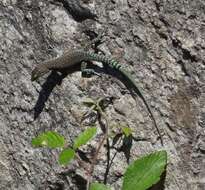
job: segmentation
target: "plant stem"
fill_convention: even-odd
[[[99,100],[97,103],[97,110],[101,117],[102,116],[105,120],[105,129],[103,137],[98,146],[95,154],[93,159],[91,163],[90,169],[87,181],[86,190],[89,190],[90,184],[92,179],[92,175],[94,171],[94,167],[96,163],[98,156],[99,153],[101,148],[103,145],[105,140],[108,139],[108,120],[106,115],[101,108],[99,104],[100,102]]]

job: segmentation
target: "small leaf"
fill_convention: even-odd
[[[66,165],[73,159],[75,155],[75,151],[73,149],[69,148],[67,149],[65,149],[60,153],[59,158],[59,163],[62,165]]]
[[[87,129],[83,132],[75,139],[73,148],[76,149],[85,144],[96,134],[97,130],[97,129],[96,127],[92,127]]]
[[[63,147],[65,143],[65,141],[64,137],[53,131],[47,131],[49,132],[45,132],[36,137],[37,138],[32,139],[32,145],[35,147],[40,147],[45,146],[51,148]]]
[[[96,183],[92,183],[89,190],[112,190],[103,184],[97,183]]]
[[[122,130],[126,137],[130,136],[132,133],[132,132],[131,128],[127,127],[122,127]]]
[[[141,190],[145,190],[149,188],[160,180],[160,177],[164,170],[167,162],[167,155],[166,151],[158,151],[143,157],[135,161],[131,164],[128,167],[125,173],[124,178],[122,190],[135,190],[133,189]]]

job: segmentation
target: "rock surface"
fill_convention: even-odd
[[[69,142],[83,130],[79,126],[79,119],[82,115],[84,108],[81,104],[83,98],[88,97],[94,98],[109,97],[115,97],[113,102],[106,110],[111,125],[117,125],[123,123],[130,126],[137,136],[151,138],[147,141],[135,142],[131,150],[131,160],[155,150],[164,149],[168,151],[169,157],[164,190],[205,190],[205,58],[205,0],[186,1],[168,0],[122,0],[102,1],[98,0],[80,1],[83,7],[88,8],[98,16],[98,21],[86,19],[79,22],[59,3],[45,0],[0,0],[0,135],[0,189],[11,190],[62,189],[83,189],[85,175],[83,169],[75,169],[74,165],[64,168],[58,165],[57,160],[58,151],[43,149],[34,149],[31,145],[31,139],[41,132],[48,130],[55,130],[67,137]],[[61,55],[67,49],[80,48],[88,38],[83,31],[93,31],[97,32],[107,27],[106,41],[99,47],[105,54],[114,57],[129,68],[150,105],[162,134],[166,145],[162,148],[158,139],[156,130],[142,101],[137,97],[135,101],[121,81],[111,76],[104,74],[100,77],[94,76],[89,79],[82,79],[80,72],[73,73],[65,78],[60,85],[54,85],[59,79],[58,75],[46,77],[41,78],[38,82],[30,82],[32,68],[37,64],[45,60]],[[118,153],[108,177],[108,183],[115,189],[119,189],[123,179],[117,176],[127,167],[123,153]],[[102,181],[106,163],[106,151],[102,150],[95,170],[94,179]],[[92,142],[90,146],[96,146],[97,139]]]

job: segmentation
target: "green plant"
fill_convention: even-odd
[[[127,126],[121,125],[117,125],[117,128],[119,128],[119,133],[115,134],[113,138],[112,146],[110,147],[109,141],[108,134],[109,123],[106,115],[104,109],[106,106],[104,105],[110,102],[102,98],[95,100],[89,98],[85,99],[83,103],[89,108],[88,112],[83,115],[82,121],[93,111],[97,113],[100,125],[103,132],[103,136],[99,142],[94,156],[91,160],[91,163],[88,176],[86,190],[112,190],[104,184],[96,182],[92,183],[92,174],[94,170],[100,149],[103,146],[105,139],[107,144],[107,164],[106,173],[108,173],[111,165],[114,158],[110,159],[110,148],[113,148],[117,143],[122,142],[121,150],[124,149],[127,151],[130,151],[132,144],[132,140],[138,140],[134,136],[132,130]],[[167,161],[167,155],[166,151],[157,151],[155,152],[144,156],[134,161],[128,166],[124,175],[122,190],[145,190],[149,188],[160,180],[160,176],[164,171],[166,167]],[[97,131],[97,127],[89,127],[81,133],[79,135],[74,141],[73,145],[67,145],[65,138],[61,135],[56,132],[52,131],[48,131],[41,134],[32,140],[32,146],[37,147],[60,148],[61,150],[58,160],[60,164],[65,165],[69,164],[71,160],[75,158],[80,159],[77,151],[81,148],[81,146],[85,145],[96,135]],[[106,183],[106,178],[103,182]]]
[[[93,138],[97,131],[97,129],[96,127],[92,127],[87,129],[83,132],[74,140],[74,144],[73,145],[63,149],[60,154],[59,157],[59,163],[63,165],[67,165],[75,156],[76,154],[76,150],[81,147],[81,146],[86,144],[89,140]],[[32,140],[32,145],[35,147],[39,147],[58,148],[62,148],[66,146],[66,141],[63,136],[53,131],[49,131],[44,133],[43,133],[38,136]]]

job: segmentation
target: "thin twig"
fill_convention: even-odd
[[[89,190],[90,184],[92,179],[92,175],[94,171],[94,169],[98,156],[99,153],[101,148],[103,145],[105,140],[108,139],[108,122],[106,114],[104,113],[99,104],[101,100],[101,98],[97,103],[97,110],[101,117],[102,116],[105,120],[105,129],[103,137],[99,144],[93,159],[91,163],[90,169],[87,181],[86,190]]]

